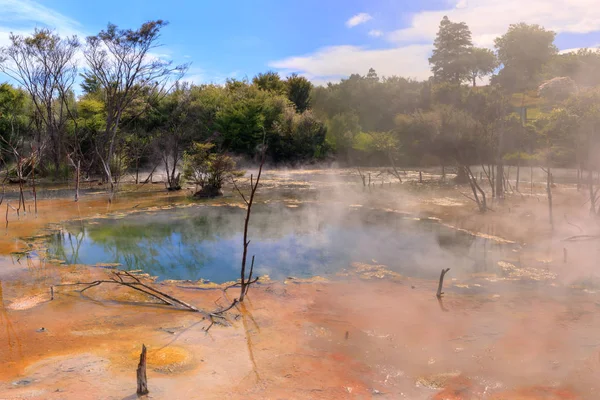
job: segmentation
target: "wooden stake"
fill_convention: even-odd
[[[145,345],[143,343],[142,347],[142,351],[140,355],[140,360],[137,369],[137,395],[146,395],[149,393],[147,385],[146,364],[146,352],[147,350]]]
[[[450,268],[446,268],[441,270],[441,274],[440,276],[439,283],[436,295],[437,298],[442,298],[440,297],[444,294],[442,291],[444,277],[446,273],[450,270]]]

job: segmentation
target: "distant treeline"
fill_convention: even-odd
[[[264,144],[268,161],[275,164],[298,164],[335,160],[344,165],[384,165],[394,169],[407,166],[453,166],[468,177],[467,165],[534,164],[548,166],[572,166],[590,171],[599,169],[600,119],[600,52],[586,49],[560,55],[554,44],[555,33],[537,25],[517,24],[495,40],[494,51],[473,46],[468,25],[442,18],[430,60],[432,77],[424,82],[396,76],[379,77],[374,69],[322,87],[314,87],[306,78],[293,74],[284,79],[272,71],[256,75],[251,81],[229,79],[224,85],[184,83],[187,65],[176,66],[152,54],[166,22],[153,20],[134,30],[108,25],[105,30],[82,41],[75,37],[62,37],[47,29],[37,29],[29,36],[10,35],[10,45],[1,51],[0,69],[13,80],[0,86],[0,134],[3,159],[11,174],[26,175],[34,168],[40,175],[62,177],[78,174],[100,174],[111,184],[129,172],[137,177],[140,169],[164,168],[177,183],[187,154],[200,143],[210,143],[206,151],[254,158]],[[490,85],[476,86],[481,79],[489,80]]]

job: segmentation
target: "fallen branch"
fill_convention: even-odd
[[[569,221],[567,218],[567,214],[564,214],[564,218],[567,224],[568,224],[575,227],[581,232],[583,232],[583,229],[577,225],[574,224],[570,222]]]
[[[436,295],[437,298],[441,298],[444,293],[443,291],[442,293],[443,282],[445,274],[450,270],[450,268],[446,268],[441,270],[441,274],[440,276],[439,283]]]
[[[587,240],[600,239],[600,235],[576,235],[566,238],[565,238],[560,241],[572,241]]]
[[[78,292],[82,293],[91,288],[103,284],[115,284],[127,287],[145,294],[158,300],[163,304],[195,312],[201,312],[199,309],[187,303],[158,290],[144,283],[137,277],[126,271],[111,271],[112,276],[110,280],[98,280],[90,282],[80,282],[54,285],[56,286],[86,286]],[[51,289],[51,293],[54,293],[54,286]],[[129,281],[123,278],[129,278]]]

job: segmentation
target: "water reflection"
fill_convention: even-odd
[[[404,218],[396,213],[345,208],[340,206],[308,204],[296,205],[292,208],[282,203],[257,205],[253,211],[250,233],[251,241],[249,255],[256,255],[255,271],[261,275],[267,274],[276,279],[283,279],[289,276],[304,277],[335,273],[355,262],[384,264],[398,273],[434,278],[442,267],[453,267],[457,275],[496,269],[496,262],[508,250],[503,246],[448,228],[434,221],[421,221]],[[118,219],[103,219],[74,223],[53,234],[49,241],[49,253],[72,264],[120,263],[124,269],[145,271],[162,279],[207,279],[218,283],[237,279],[241,257],[244,210],[234,207],[195,206],[155,212],[141,212]]]

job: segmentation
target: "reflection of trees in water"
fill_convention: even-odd
[[[257,238],[249,250],[257,254],[258,270],[267,273],[315,274],[331,272],[332,265],[343,268],[348,266],[339,264],[352,261],[370,262],[374,259],[402,272],[420,270],[438,273],[437,266],[449,263],[469,272],[479,272],[489,268],[488,253],[495,252],[495,246],[487,240],[447,228],[436,222],[411,220],[397,214],[370,210],[352,210],[332,204],[298,204],[296,208],[289,208],[283,203],[259,204],[253,212],[252,236]],[[150,213],[139,213],[120,219],[102,219],[96,224],[72,224],[67,231],[56,234],[50,246],[50,252],[71,264],[84,262],[91,254],[79,254],[83,241],[90,242],[85,251],[94,253],[94,260],[121,263],[127,270],[139,269],[164,277],[173,277],[176,270],[179,276],[195,277],[205,268],[210,267],[211,271],[222,270],[220,278],[237,269],[236,259],[241,248],[241,235],[245,210],[235,207],[211,207],[201,206]]]
[[[16,333],[11,320],[10,321],[9,315],[4,305],[4,299],[2,281],[0,281],[0,328],[6,331],[6,343],[8,351],[7,358],[4,359],[3,362],[7,362],[15,359],[15,357],[22,361],[23,357],[21,346],[21,342],[17,333]]]
[[[509,246],[503,245],[484,238],[449,229],[443,229],[437,233],[436,240],[440,247],[460,259],[467,260],[471,262],[470,272],[474,273],[487,272],[491,270],[497,269],[497,261],[502,260]]]

